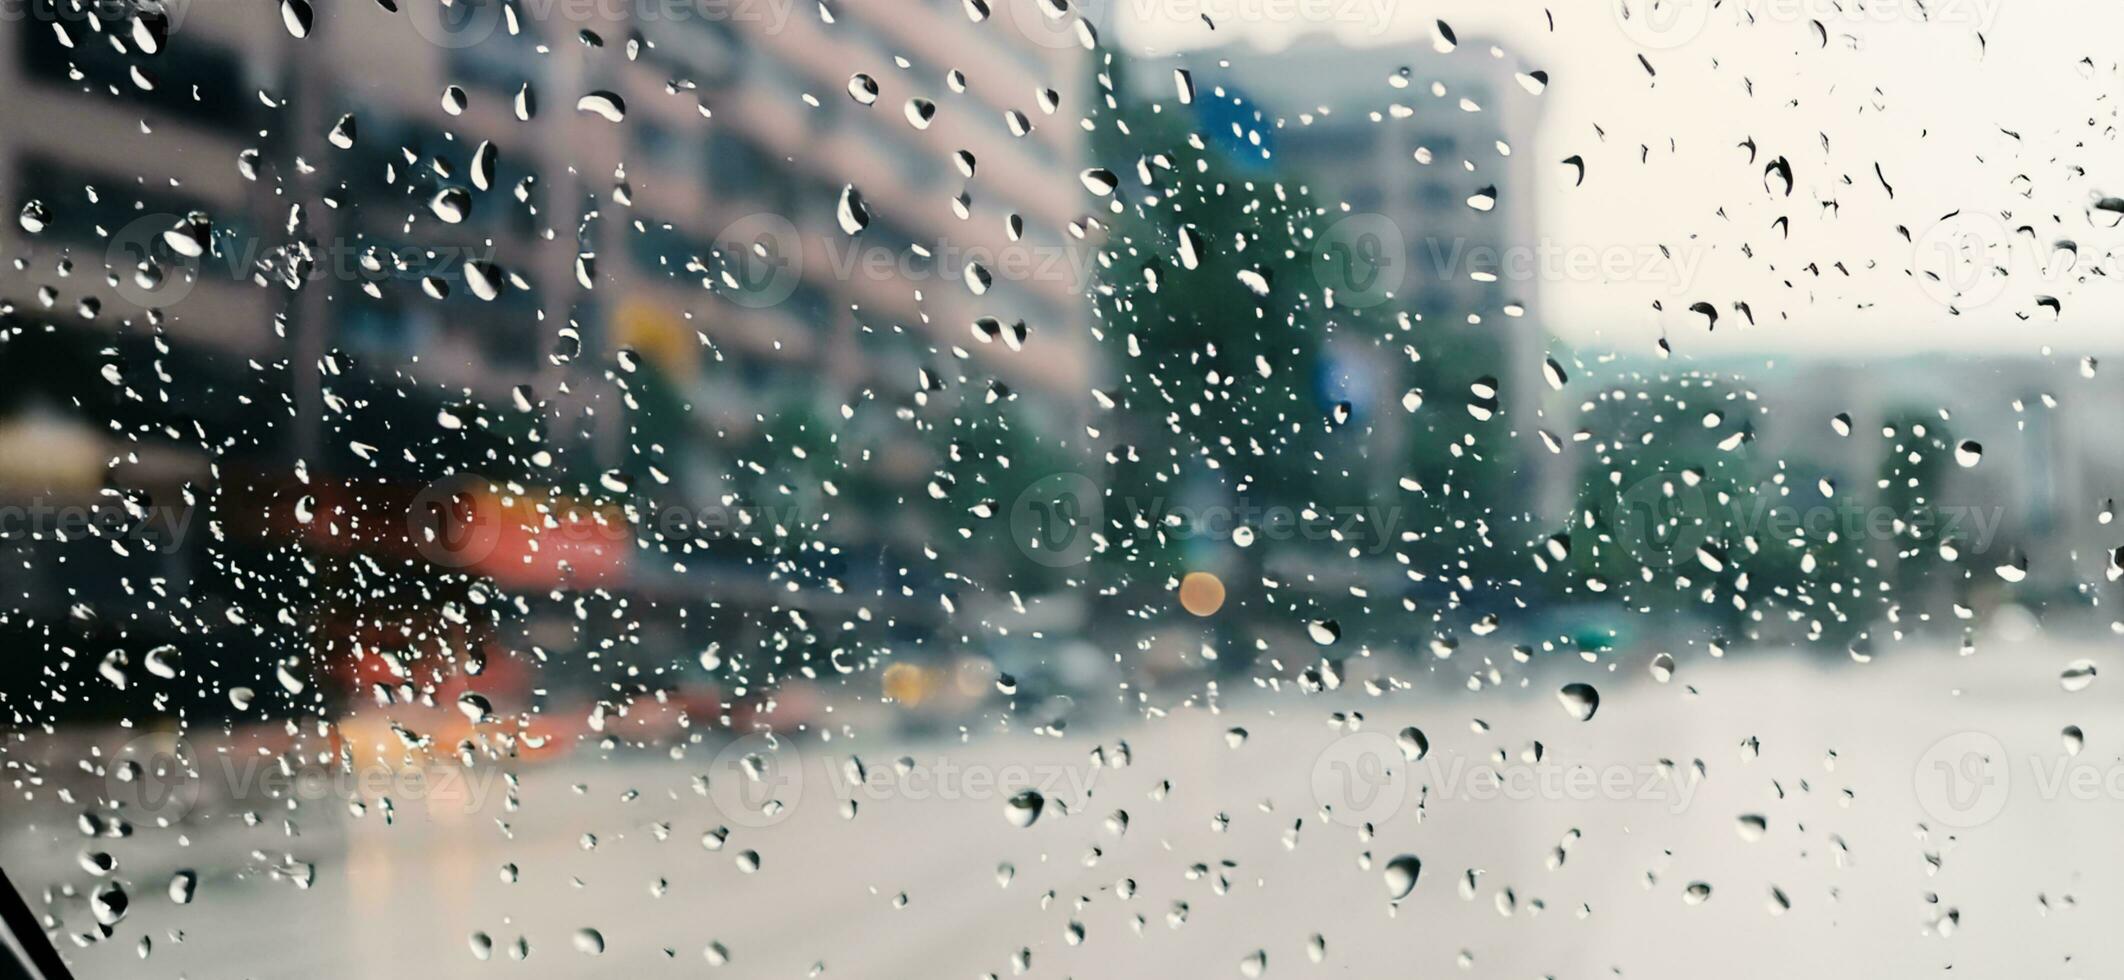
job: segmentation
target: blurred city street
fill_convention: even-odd
[[[1976,654],[1902,648],[1864,664],[1765,655],[1682,658],[1670,682],[1653,680],[1648,651],[1536,673],[1523,691],[1454,692],[1467,651],[1384,698],[1358,694],[1369,663],[1352,662],[1348,682],[1330,694],[1236,692],[1218,714],[1194,706],[1150,722],[1044,739],[1020,732],[896,745],[874,735],[852,749],[874,776],[863,792],[844,782],[846,747],[799,738],[802,780],[774,777],[788,809],[772,822],[694,791],[714,747],[695,746],[686,760],[572,758],[521,767],[520,810],[505,813],[498,784],[477,813],[452,803],[398,804],[394,826],[329,799],[196,833],[188,851],[110,849],[136,898],[114,941],[66,951],[83,978],[134,975],[137,936],[150,935],[160,976],[599,976],[710,972],[704,948],[721,943],[729,976],[904,978],[1010,976],[1030,950],[1028,977],[1240,976],[1247,951],[1264,950],[1268,975],[1450,976],[1595,976],[2104,976],[2124,967],[2124,944],[2095,926],[2124,907],[2098,870],[2114,859],[2124,733],[2105,725],[2120,698],[2114,686],[2065,691],[2061,670],[2114,644],[2038,637],[1980,642]],[[1956,831],[1920,799],[1936,742],[1967,731],[1998,739],[2011,763],[1997,818]],[[1377,837],[1322,819],[1316,796],[1344,796],[1337,760],[1335,712],[1361,712],[1363,736],[1421,728],[1429,754],[1361,801]],[[0,858],[27,890],[62,881],[91,885],[74,861],[85,841],[65,809],[10,812]],[[1557,779],[1486,795],[1466,773],[1505,752],[1514,766],[1625,772],[1626,799]],[[1025,828],[978,772],[1051,790],[1045,810]],[[1557,686],[1576,679],[1603,691],[1598,713],[1581,723],[1558,704]],[[1392,904],[1383,869],[1402,853],[1423,861],[1413,892]],[[2068,764],[2101,773],[2060,789],[2065,725],[2085,728],[2085,746]],[[284,854],[317,865],[309,889],[261,872]],[[196,901],[175,907],[163,885],[180,866],[199,871]],[[921,783],[880,778],[904,754],[935,779]],[[600,956],[580,951],[576,933],[587,926],[603,937]],[[491,961],[474,957],[468,936],[492,936]],[[2029,948],[2057,950],[2056,964],[2028,963]],[[726,825],[729,838],[711,851],[702,835]],[[740,779],[727,753],[712,779]],[[1316,933],[1326,945],[1318,967],[1307,950]],[[522,963],[508,952],[520,935],[530,944]],[[89,923],[77,901],[69,933]],[[1759,840],[1741,819],[1762,817]]]
[[[29,908],[0,904],[0,979],[54,980],[53,946],[82,980],[682,976],[920,980],[1353,977],[1643,978],[2124,977],[2124,943],[2098,925],[2123,912],[2124,707],[2124,548],[2114,289],[2124,278],[2124,200],[2115,165],[2124,61],[2062,40],[2114,36],[2124,6],[1964,4],[1457,3],[1033,0],[378,0],[374,3],[21,0],[0,17],[0,208],[0,869]]]

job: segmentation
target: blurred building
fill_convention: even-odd
[[[1538,417],[1549,390],[1540,373],[1549,338],[1532,306],[1543,270],[1529,151],[1541,110],[1541,81],[1509,54],[1483,38],[1464,40],[1448,53],[1399,45],[1355,49],[1331,36],[1315,34],[1270,52],[1241,44],[1188,52],[1133,73],[1151,97],[1170,98],[1173,67],[1190,72],[1205,140],[1226,145],[1234,158],[1304,183],[1326,214],[1323,248],[1352,247],[1355,258],[1377,264],[1394,288],[1380,309],[1411,314],[1414,332],[1389,346],[1339,333],[1328,344],[1330,383],[1373,426],[1380,447],[1406,446],[1415,438],[1399,402],[1412,383],[1428,381],[1397,349],[1405,341],[1430,360],[1496,371],[1501,418],[1527,450],[1519,455],[1527,506],[1557,516],[1569,507],[1568,475],[1532,435],[1535,428],[1563,429]],[[1466,379],[1453,375],[1459,388],[1424,392],[1427,401],[1457,404],[1467,398]],[[1374,482],[1394,483],[1396,452],[1375,453],[1383,465]]]
[[[2105,449],[2104,434],[2124,412],[2124,394],[2104,378],[2094,361],[1982,358],[1931,355],[1849,362],[1781,360],[1775,367],[1733,365],[1760,399],[1752,413],[1755,454],[1767,459],[1802,460],[1822,467],[1861,501],[1874,501],[1885,491],[1877,482],[1898,469],[1910,473],[1909,448],[1936,437],[1953,449],[1972,441],[1981,451],[1973,465],[1964,465],[1949,454],[1915,487],[1895,487],[1962,514],[1963,560],[1978,588],[2000,586],[1993,568],[2021,557],[2027,560],[2027,594],[2058,596],[2106,579],[2112,553],[2124,539],[2115,520],[2101,517],[2124,482],[2124,462]],[[1832,436],[1831,418],[1848,414],[1852,433],[1842,438]],[[1910,429],[1925,424],[1928,439],[1916,439]],[[1988,539],[1980,550],[1975,539],[1981,529]]]
[[[530,499],[561,499],[614,476],[637,503],[709,510],[774,492],[742,483],[764,440],[806,432],[863,474],[864,496],[835,503],[832,533],[851,556],[920,548],[950,526],[892,500],[919,500],[948,447],[917,436],[902,414],[1008,395],[1031,438],[1077,435],[1093,370],[1081,296],[1092,266],[1068,230],[1080,212],[1086,52],[1029,38],[1005,18],[975,23],[957,1],[849,0],[831,7],[682,0],[603,4],[486,0],[265,8],[171,2],[159,13],[43,0],[0,24],[0,72],[15,105],[0,139],[0,187],[7,190],[4,366],[11,384],[0,406],[0,490],[11,505],[67,499],[108,506],[120,486],[159,506],[209,498],[312,545],[331,521],[278,526],[297,498],[314,498],[341,517],[404,506],[451,467],[519,486]],[[712,581],[721,599],[781,596],[763,563],[698,557],[684,574],[624,533],[559,565],[506,548],[473,571],[578,579],[690,601]],[[202,569],[205,535],[195,528],[164,556],[127,555],[122,572],[35,541],[0,576],[17,608],[145,601],[137,575],[187,582]],[[836,212],[853,186],[868,224],[851,235]],[[815,519],[823,500],[779,501]],[[530,442],[552,451],[552,465],[528,463]],[[847,558],[850,577],[889,562]]]

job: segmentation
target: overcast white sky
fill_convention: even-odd
[[[1560,0],[1550,7],[1524,0],[1117,0],[1106,32],[1134,48],[1167,51],[1241,40],[1277,47],[1304,32],[1328,29],[1355,45],[1404,45],[1412,62],[1430,57],[1431,23],[1444,18],[1465,43],[1453,57],[1486,57],[1466,41],[1485,36],[1551,77],[1536,153],[1540,221],[1545,241],[1624,249],[1665,243],[1695,267],[1689,281],[1547,281],[1536,303],[1548,328],[1584,348],[1647,354],[1663,329],[1681,353],[1870,354],[1959,350],[2078,358],[2124,347],[2124,334],[2107,314],[2120,297],[2114,276],[2079,282],[2097,265],[2124,274],[2124,236],[2089,207],[2098,196],[2124,195],[2115,110],[2124,83],[2110,54],[2124,24],[2124,4],[2059,0],[1888,0],[1865,5],[1825,0],[1688,0],[1651,22],[1637,0],[1627,28],[1611,0]],[[1766,192],[1761,167],[1777,155],[1790,159],[1796,180],[1789,199]],[[1558,160],[1575,153],[1588,161],[1585,185],[1574,188]],[[1715,334],[1686,308],[1701,299],[1723,311]],[[2067,273],[2052,250],[2059,238],[2079,245],[2078,268]],[[1925,267],[1954,277],[1928,288],[1908,272]],[[1964,315],[1947,312],[1954,283],[1967,287]],[[1751,330],[1730,305],[1748,301],[1759,321]],[[2062,315],[2038,308],[2036,295],[2058,296]],[[1760,149],[1753,167],[1738,144],[1751,136]],[[1203,9],[1221,14],[1213,34],[1195,14]],[[1876,161],[1896,193],[1890,200],[1873,173]],[[1790,218],[1789,239],[1771,227],[1780,214]],[[1996,263],[2011,267],[2004,279],[1980,271]],[[1966,217],[1941,228],[1940,217],[1959,208]],[[1636,57],[1642,52],[1659,74],[1649,77]],[[1969,241],[1990,247],[1980,263]]]

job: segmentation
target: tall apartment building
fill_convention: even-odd
[[[347,483],[336,504],[354,509],[417,494],[442,460],[546,494],[653,457],[664,483],[638,479],[629,492],[700,511],[729,499],[743,446],[782,426],[827,419],[889,491],[915,499],[942,459],[894,417],[921,399],[924,373],[978,401],[989,378],[1022,400],[1022,417],[1060,438],[1078,435],[1093,371],[1082,294],[1091,265],[1067,229],[1080,213],[1086,52],[1033,38],[1005,17],[976,23],[956,0],[847,0],[827,6],[766,0],[471,0],[269,6],[168,2],[161,16],[130,18],[115,6],[39,0],[27,16],[0,21],[0,81],[17,93],[0,133],[7,375],[22,382],[0,409],[0,444],[35,449],[0,476],[17,499],[103,498],[105,462],[119,458],[117,483],[174,502],[190,487],[247,480],[264,500],[288,503],[299,459],[315,491]],[[686,595],[710,579],[672,574],[668,558],[637,558],[629,535],[584,561],[614,586]],[[831,533],[859,549],[916,548],[948,530],[907,514],[878,522],[840,515]],[[621,363],[655,372],[668,403],[659,430],[645,431],[642,384]],[[724,596],[775,595],[756,564],[714,577]],[[566,450],[554,471],[510,470],[527,438]],[[170,231],[196,212],[213,228],[188,256]],[[443,450],[427,436],[450,414],[479,420]],[[860,195],[868,227],[850,235],[839,216],[846,187]],[[545,409],[529,430],[509,423],[519,392]],[[10,593],[55,595],[11,567]],[[29,568],[53,569],[51,548],[25,544]],[[974,329],[984,316],[1003,329],[988,343]],[[209,460],[199,433],[230,443]]]

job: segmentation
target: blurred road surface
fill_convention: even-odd
[[[755,743],[693,745],[681,760],[647,753],[522,765],[514,810],[494,775],[395,802],[389,825],[375,799],[356,818],[343,798],[251,805],[256,823],[217,813],[176,848],[173,832],[146,826],[127,840],[90,841],[51,792],[0,817],[0,860],[24,888],[74,887],[54,905],[70,934],[93,926],[81,899],[99,882],[78,863],[84,848],[108,849],[135,900],[111,942],[63,949],[82,977],[306,977],[846,976],[871,980],[1000,977],[1154,978],[1239,976],[1253,951],[1265,953],[1265,976],[1705,977],[2114,976],[2124,972],[2124,939],[2100,924],[2124,915],[2124,881],[2109,872],[2124,855],[2124,685],[2104,678],[2072,693],[2058,675],[2083,656],[2106,668],[2115,640],[1986,643],[1975,656],[1904,651],[1863,664],[1794,657],[1683,657],[1670,682],[1652,680],[1649,652],[1557,666],[1520,688],[1462,691],[1471,656],[1396,668],[1412,687],[1366,697],[1360,660],[1338,692],[1234,692],[1227,703],[1055,738],[984,730],[959,743],[800,739],[752,777],[737,762]],[[1593,683],[1602,701],[1591,721],[1576,721],[1556,694],[1569,681]],[[1413,891],[1393,904],[1384,865],[1405,853],[1422,861]],[[1005,800],[1026,785],[1045,786],[1050,801],[1027,827]],[[197,900],[175,906],[165,885],[179,867],[198,871]],[[1429,754],[1407,764],[1394,734],[1411,725],[1425,733]],[[267,870],[291,857],[315,866],[309,887]],[[864,790],[847,782],[851,749],[870,773]],[[2062,729],[2084,728],[2084,749],[2069,757]],[[491,959],[475,958],[468,936],[492,936]],[[1371,817],[1375,835],[1321,814]],[[582,928],[598,930],[603,953],[583,952]],[[787,805],[771,817],[748,805],[771,796]],[[730,829],[718,850],[702,842],[718,826]],[[720,967],[703,954],[712,942],[729,953]]]

